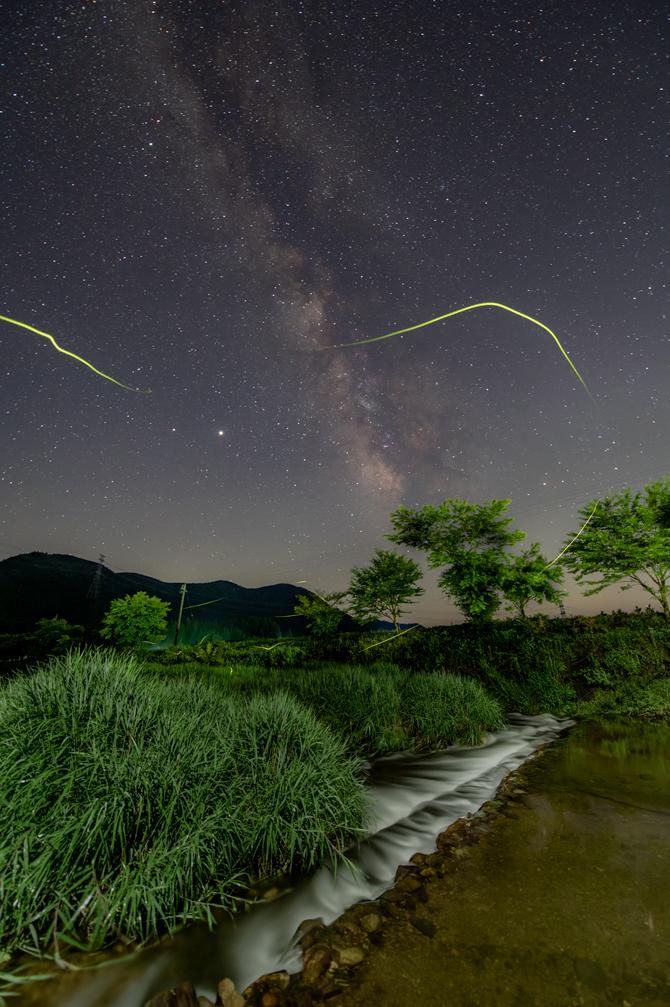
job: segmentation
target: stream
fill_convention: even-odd
[[[284,969],[293,974],[302,968],[298,927],[305,919],[319,919],[327,926],[354,903],[374,899],[393,883],[397,866],[406,862],[416,851],[433,852],[437,834],[455,820],[477,810],[495,792],[504,775],[528,759],[541,744],[555,740],[572,722],[547,714],[534,717],[510,714],[508,728],[488,735],[481,746],[473,748],[454,746],[442,751],[417,754],[397,753],[366,763],[371,838],[345,851],[353,869],[327,862],[310,875],[299,880],[290,891],[229,921],[221,922],[213,932],[201,924],[188,927],[166,943],[100,969],[66,974],[27,993],[22,1000],[61,1007],[141,1007],[155,992],[190,980],[198,992],[214,1000],[219,980],[229,976],[241,992],[262,974]]]

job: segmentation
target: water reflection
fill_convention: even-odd
[[[494,1004],[498,1007],[545,1007],[617,1004],[626,1007],[670,1003],[670,730],[666,724],[612,719],[598,723],[579,724],[525,772],[527,794],[517,795],[512,820],[500,819],[469,861],[432,892],[426,911],[438,929],[431,943],[411,932],[411,926],[387,937],[384,966],[374,958],[359,975],[360,985],[340,1000],[343,1007],[375,1002],[391,1007],[414,1003],[469,1007]]]

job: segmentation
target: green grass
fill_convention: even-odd
[[[139,659],[104,651],[74,652],[6,683],[0,691],[0,945],[40,951],[49,947],[55,933],[88,949],[122,933],[140,942],[194,919],[211,918],[212,907],[230,902],[238,878],[263,876],[297,866],[307,869],[362,835],[364,795],[359,757],[401,750],[417,751],[480,742],[484,733],[504,726],[503,710],[565,713],[592,718],[613,715],[670,717],[670,626],[649,611],[565,620],[534,619],[418,630],[394,640],[382,633],[373,638],[390,642],[369,651],[371,635],[343,634],[332,644],[330,661],[309,640],[214,642],[146,654]]]
[[[205,666],[195,663],[167,666],[147,662],[143,674],[165,680],[203,678],[217,685],[227,695],[271,695],[279,689],[285,690],[306,706],[354,752],[367,756],[402,750],[440,749],[454,743],[471,745],[480,743],[485,732],[501,728],[505,722],[500,703],[489,695],[481,683],[471,678],[448,674],[417,675],[382,662],[365,666],[318,662],[295,668],[265,668],[245,665]]]
[[[246,697],[225,692],[215,683],[188,679],[166,683],[141,674],[134,659],[102,652],[71,653],[28,676],[8,683],[0,693],[0,864],[1,945],[37,951],[47,948],[55,930],[86,947],[98,946],[118,932],[143,942],[162,929],[209,916],[212,905],[227,903],[239,875],[278,872],[296,864],[308,869],[361,834],[365,798],[358,763],[312,713],[284,691]]]
[[[670,717],[670,679],[664,678],[645,683],[625,682],[611,689],[602,689],[594,690],[587,699],[577,701],[571,711],[574,715],[590,719],[594,719],[615,714],[631,717],[646,717],[665,718]]]

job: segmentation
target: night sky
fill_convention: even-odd
[[[476,502],[511,497],[509,514],[550,559],[579,526],[575,511],[593,497],[670,474],[670,327],[668,307],[669,21],[665,4],[640,2],[393,2],[290,0],[86,0],[80,3],[9,1],[2,16],[1,314],[34,326],[118,381],[152,394],[121,389],[27,330],[0,322],[2,434],[0,555],[38,550],[72,554],[171,581],[232,580],[245,586],[304,581],[314,590],[339,590],[385,541],[391,510],[458,497]],[[384,334],[480,301],[498,301],[539,320],[555,332],[594,397],[593,403],[550,336],[532,323],[495,308],[480,308],[414,332],[357,348],[327,348]],[[569,615],[648,603],[642,595],[612,590],[588,600],[574,589],[565,605]],[[411,617],[430,624],[462,619],[438,590],[433,573]]]

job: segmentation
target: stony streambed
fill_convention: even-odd
[[[395,884],[373,901],[354,905],[326,928],[315,920],[305,920],[301,940],[303,970],[291,976],[287,970],[268,974],[238,993],[229,979],[221,982],[217,1003],[230,1007],[309,1007],[327,1002],[342,1007],[405,1007],[409,1004],[460,1007],[494,1004],[498,1007],[637,1006],[670,1003],[670,730],[666,724],[615,720],[581,725],[503,779],[496,795],[477,812],[459,819],[437,836],[437,852],[418,852],[398,869]],[[153,997],[151,1007],[207,1007],[210,1002],[186,984]]]
[[[324,1001],[342,1003],[341,996],[354,982],[354,972],[381,947],[393,930],[395,938],[408,925],[426,938],[433,939],[438,927],[427,911],[427,905],[440,889],[434,884],[457,870],[483,836],[489,833],[494,819],[500,814],[508,818],[514,818],[519,795],[528,793],[518,786],[524,777],[519,772],[507,772],[494,798],[486,802],[479,810],[453,822],[436,838],[437,851],[429,854],[416,851],[407,864],[398,866],[394,885],[371,902],[355,904],[327,928],[318,919],[306,920],[301,924],[300,946],[304,956],[302,969],[291,976],[286,970],[264,975],[240,994],[228,977],[219,982],[218,994],[214,1002],[204,995],[198,996],[193,986],[187,982],[176,988],[161,991],[147,1002],[146,1007],[261,1007],[308,1007]],[[544,743],[533,754],[539,757],[546,747]]]
[[[418,851],[410,857],[408,863],[398,866],[394,885],[374,900],[356,903],[327,927],[318,919],[305,919],[300,925],[300,949],[303,957],[301,970],[291,975],[285,970],[264,975],[240,994],[229,977],[221,981],[216,1002],[203,995],[198,996],[190,983],[158,993],[147,1002],[146,1007],[212,1007],[216,1004],[225,1007],[308,1007],[325,1001],[342,1003],[342,996],[355,982],[362,965],[375,959],[375,953],[386,945],[392,932],[397,936],[407,925],[426,939],[434,938],[438,927],[429,914],[440,888],[436,883],[453,873],[473,852],[473,848],[489,833],[498,815],[514,819],[519,796],[528,793],[518,785],[524,777],[524,768],[512,772],[507,771],[493,799],[487,802],[476,812],[455,821],[436,837],[436,852],[426,854]],[[541,755],[547,746],[548,742],[535,749],[531,758]]]

